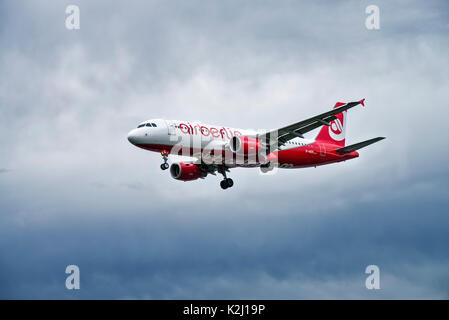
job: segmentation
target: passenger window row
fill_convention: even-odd
[[[296,142],[288,141],[287,144],[291,144],[303,146],[306,146],[307,144]]]

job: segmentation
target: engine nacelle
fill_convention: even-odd
[[[260,140],[251,137],[241,136],[233,136],[230,141],[229,147],[232,152],[237,155],[243,157],[245,160],[250,159],[259,163],[262,163],[266,162],[266,156],[262,147]]]
[[[172,177],[177,180],[186,181],[190,181],[195,180],[204,176],[202,172],[198,166],[192,163],[187,163],[182,162],[178,163],[173,163],[170,167],[170,172]]]

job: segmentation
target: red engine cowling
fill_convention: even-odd
[[[231,152],[239,156],[243,156],[245,159],[252,159],[260,163],[266,162],[266,157],[263,149],[262,151],[262,146],[260,140],[251,137],[241,136],[233,136],[230,141],[230,145],[229,145]]]
[[[197,165],[190,163],[185,163],[182,162],[178,163],[173,163],[170,168],[170,172],[172,177],[175,179],[183,181],[190,181],[195,180],[201,177],[202,177],[202,173],[200,169]]]

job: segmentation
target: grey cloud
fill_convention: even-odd
[[[130,189],[139,190],[144,188],[144,185],[140,183],[122,183],[121,186],[125,187]]]
[[[101,216],[95,212],[91,217],[60,215],[51,225],[40,219],[29,221],[19,228],[16,224],[4,228],[12,228],[17,232],[4,234],[1,251],[13,245],[15,259],[5,259],[2,264],[2,283],[6,283],[10,295],[14,297],[43,297],[124,298],[128,297],[145,298],[308,298],[447,298],[447,265],[449,257],[445,249],[448,240],[447,219],[442,220],[438,212],[440,204],[427,202],[426,198],[406,205],[398,201],[382,205],[352,207],[347,209],[304,215],[299,207],[288,214],[270,215],[266,212],[246,214],[242,211],[233,213],[225,209],[202,213],[200,204],[180,211],[170,208],[153,210],[152,204],[138,212],[109,212]],[[73,263],[80,265],[83,289],[74,296],[63,288],[64,266]],[[372,293],[364,288],[365,267],[370,264],[380,265],[382,292]],[[21,228],[33,240],[36,251],[30,252],[28,239],[21,238]],[[13,284],[20,277],[20,285],[30,287],[28,292]],[[426,220],[419,219],[426,211]]]

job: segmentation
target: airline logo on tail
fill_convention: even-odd
[[[341,141],[345,139],[345,125],[346,112],[342,112],[342,120],[339,119],[341,118],[338,118],[331,122],[331,124],[329,127],[329,136],[336,141]]]
[[[335,119],[331,121],[327,125],[323,125],[321,129],[316,138],[317,141],[325,142],[337,145],[337,146],[344,147],[345,143],[346,124],[347,116],[347,111],[342,111],[342,112],[335,114]],[[337,102],[334,107],[334,109],[338,108],[347,104],[342,102]]]

